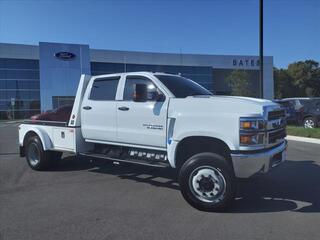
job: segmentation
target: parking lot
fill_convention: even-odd
[[[290,141],[289,145],[287,161],[268,174],[256,176],[249,180],[240,182],[237,199],[232,209],[226,213],[208,213],[195,210],[186,203],[180,193],[174,171],[129,165],[113,165],[104,161],[95,161],[88,159],[76,159],[72,156],[65,156],[60,165],[51,171],[43,172],[32,171],[27,165],[25,159],[18,156],[18,141],[17,124],[2,124],[0,126],[0,239],[104,239],[216,239],[320,239],[320,145]]]

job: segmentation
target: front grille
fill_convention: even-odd
[[[273,120],[281,118],[285,118],[285,110],[281,109],[283,110],[278,110],[269,112],[268,115],[268,120]]]
[[[286,129],[284,129],[286,128],[282,129],[272,132],[269,133],[269,144],[275,143],[278,141],[276,140],[282,139],[286,137]]]

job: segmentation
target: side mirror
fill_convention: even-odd
[[[138,102],[146,102],[147,100],[147,85],[145,84],[135,84],[134,87],[133,101]]]

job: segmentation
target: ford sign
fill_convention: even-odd
[[[55,53],[54,56],[59,59],[64,60],[70,60],[74,59],[76,55],[70,52],[57,52],[59,53]]]

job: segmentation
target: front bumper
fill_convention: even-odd
[[[287,141],[284,142],[277,146],[273,148],[260,152],[251,153],[247,151],[244,153],[232,153],[231,155],[234,169],[236,177],[243,178],[247,178],[259,172],[266,173],[272,168],[280,164],[286,159],[286,155]]]

